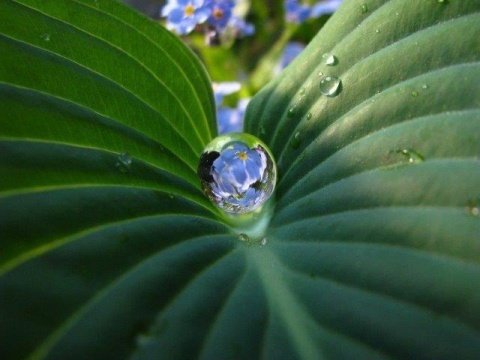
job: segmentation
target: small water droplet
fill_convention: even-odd
[[[243,242],[249,242],[250,240],[249,236],[248,235],[244,233],[240,233],[237,237],[237,239]]]
[[[416,91],[412,91],[411,94],[412,97],[417,97],[418,96],[418,92]]]
[[[362,4],[361,8],[361,12],[364,14],[367,13],[369,9],[367,4],[363,3],[365,4]]]
[[[396,152],[402,155],[407,159],[409,163],[420,163],[424,161],[425,160],[424,156],[417,152],[417,151],[410,149],[400,149],[396,151]]]
[[[287,113],[287,117],[290,118],[292,118],[295,114],[296,106],[294,105],[291,107],[290,108]]]
[[[266,236],[265,238],[262,238],[261,243],[262,246],[265,246],[266,245],[268,240],[267,240]]]
[[[327,53],[323,55],[323,59],[324,59],[326,65],[331,66],[335,66],[339,60],[332,54]]]
[[[295,150],[299,148],[300,144],[301,137],[301,133],[300,132],[296,132],[298,133],[295,133],[294,138],[292,139],[290,144],[291,148]]]
[[[319,72],[318,74],[319,76],[323,76],[323,72]]]
[[[448,2],[448,0],[437,0],[437,3],[442,4],[447,4]]]
[[[320,90],[322,94],[331,97],[335,97],[339,93],[341,85],[341,81],[337,78],[333,76],[327,76],[323,78],[322,78],[320,82]]]
[[[306,91],[304,87],[303,86],[300,90],[299,95],[300,93],[300,97],[301,96],[305,95]]]
[[[50,41],[50,35],[47,33],[45,33],[41,35],[40,38],[47,42]]]
[[[480,197],[479,199],[471,200],[469,201],[466,209],[469,214],[476,217],[480,215]]]
[[[377,29],[375,31],[377,34],[381,32],[379,31],[381,30]]]
[[[200,179],[203,192],[215,205],[226,212],[238,214],[251,212],[262,206],[273,193],[276,182],[276,167],[272,155],[265,144],[252,135],[243,133],[232,133],[215,138],[209,143],[200,157],[197,173]]]
[[[308,112],[306,118],[308,122],[312,117],[312,113],[310,112]]]
[[[130,169],[131,168],[132,158],[128,153],[125,152],[118,155],[117,160],[115,166],[119,171],[123,173],[127,173]]]
[[[424,89],[428,89],[428,85],[427,84],[423,84],[425,85],[422,85],[423,90]]]

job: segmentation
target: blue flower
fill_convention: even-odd
[[[310,15],[311,18],[315,18],[325,14],[332,14],[338,7],[341,4],[342,0],[328,0],[316,4],[312,7]]]
[[[239,38],[245,36],[250,36],[254,34],[255,32],[255,27],[252,23],[247,23],[243,18],[236,16],[232,16],[228,25],[229,28],[231,28],[235,38]]]
[[[285,47],[285,48],[279,62],[275,68],[274,71],[274,75],[277,75],[293,61],[295,57],[296,57],[305,49],[305,45],[301,43],[295,42],[289,42]]]
[[[232,15],[232,10],[235,5],[233,1],[229,0],[214,0],[211,10],[210,15],[207,20],[207,23],[213,27],[217,30],[221,30],[226,27]]]
[[[167,22],[166,27],[170,30],[174,30],[179,34],[188,34],[194,29],[197,24],[200,24],[206,21],[210,15],[212,7],[211,1],[199,0],[169,0],[162,10],[161,14],[163,17],[167,17]]]
[[[285,18],[287,22],[296,23],[301,23],[308,19],[310,15],[310,11],[311,11],[310,7],[299,4],[298,0],[286,0],[285,5]]]
[[[241,132],[243,127],[244,117],[246,108],[250,99],[241,99],[238,103],[236,108],[224,107],[218,107],[217,112],[218,128],[219,134],[223,134],[235,132]]]
[[[265,151],[260,147],[252,149],[248,147],[242,142],[232,142],[222,151],[212,164],[211,173],[213,180],[211,187],[213,193],[219,200],[219,204],[224,199],[228,199],[228,202],[234,206],[253,208],[261,204],[263,200],[261,184],[268,180],[267,159]]]

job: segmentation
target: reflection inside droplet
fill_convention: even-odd
[[[240,133],[232,133],[216,138],[209,144],[201,155],[197,172],[201,182],[202,190],[216,206],[227,212],[240,214],[253,211],[261,206],[272,195],[276,181],[276,168],[273,158],[265,144],[252,135]]]

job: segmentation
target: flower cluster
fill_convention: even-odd
[[[327,0],[319,2],[312,6],[311,7],[300,3],[299,0],[285,0],[285,18],[287,22],[294,23],[301,23],[305,21],[310,18],[316,18],[322,15],[327,14],[332,14],[338,7],[343,0]]]
[[[254,31],[253,25],[247,23],[240,17],[233,15],[235,2],[231,0],[168,0],[166,4],[161,11],[161,16],[167,18],[167,28],[176,32],[181,35],[187,34],[193,31],[198,25],[203,24],[207,37],[207,42],[211,43],[215,43],[218,36],[226,32],[232,33],[235,37],[239,37],[247,35],[252,35]]]

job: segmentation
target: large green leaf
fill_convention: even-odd
[[[397,358],[476,359],[480,349],[480,219],[477,206],[480,201],[480,127],[479,58],[480,4],[475,1],[346,0],[301,57],[251,101],[245,129],[269,143],[278,163],[280,172],[275,211],[265,235],[267,244],[238,242],[200,192],[194,171],[199,153],[215,132],[211,89],[202,67],[180,41],[157,25],[112,1],[7,0],[0,2],[0,259],[0,357],[9,359],[36,358],[65,359],[189,359],[242,359]],[[343,84],[337,97],[321,96],[318,82],[326,74],[340,78]],[[329,52],[338,57],[338,65],[328,67],[321,55]],[[123,167],[120,153],[131,153],[133,163]]]

